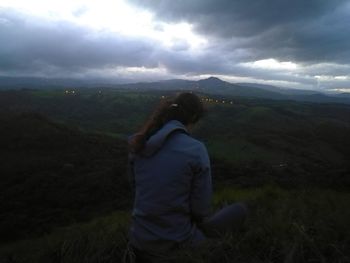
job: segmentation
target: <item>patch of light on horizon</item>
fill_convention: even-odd
[[[136,77],[136,79],[143,76],[148,77],[159,77],[163,78],[167,76],[168,72],[166,68],[160,66],[160,67],[153,68],[139,67],[125,67],[119,66],[117,67],[102,68],[94,69],[89,69],[85,74],[89,76],[108,77],[106,78],[115,77],[127,78],[130,77]]]
[[[334,79],[337,80],[349,80],[349,76],[335,76]]]
[[[1,0],[0,7],[11,8],[19,12],[32,16],[46,19],[50,21],[67,21],[78,25],[85,26],[97,31],[108,31],[127,36],[143,37],[157,40],[165,46],[171,48],[180,41],[186,42],[191,49],[196,49],[207,43],[206,39],[194,33],[190,24],[184,22],[176,24],[171,24],[154,20],[154,16],[149,12],[127,4],[124,0],[77,0],[73,1],[65,0],[58,1],[42,0],[33,0],[29,1],[21,0]]]
[[[167,69],[162,67],[153,68],[139,67],[121,67],[117,69],[119,72],[130,73],[164,73],[164,74],[167,73]]]
[[[350,93],[350,88],[336,88],[334,89],[330,90],[332,91],[339,92]]]
[[[343,87],[345,87],[349,85],[350,76],[348,75],[340,75],[336,76],[330,75],[315,75],[314,78],[317,82],[317,87],[320,88],[324,88],[332,90],[334,93],[334,91],[338,92],[342,90],[340,89],[348,89]],[[334,87],[336,84],[339,88],[334,88]],[[342,87],[339,87],[341,85]]]
[[[350,77],[348,76],[343,75],[339,76],[323,75],[316,75],[313,77],[319,81],[345,81],[350,80]]]
[[[241,65],[246,67],[253,68],[263,69],[278,70],[294,70],[298,69],[298,65],[297,64],[290,61],[281,62],[275,59],[271,58],[269,59],[259,60],[252,62],[241,63]]]

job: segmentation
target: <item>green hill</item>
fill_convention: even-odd
[[[62,225],[78,221],[87,220],[99,215],[119,209],[128,207],[130,203],[130,193],[126,176],[126,142],[119,139],[92,133],[86,133],[49,120],[42,115],[29,113],[17,114],[4,114],[0,114],[0,154],[2,161],[0,169],[0,219],[0,241],[4,242],[49,232],[52,226]]]

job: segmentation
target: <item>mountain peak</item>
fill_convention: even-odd
[[[210,78],[199,80],[202,81],[216,83],[223,83],[224,81],[216,77],[210,76],[212,77],[208,77]]]
[[[202,79],[198,81],[200,83],[206,85],[214,86],[221,85],[225,83],[226,82],[218,78],[214,77],[210,77],[206,79]]]

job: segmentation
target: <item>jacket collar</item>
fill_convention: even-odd
[[[188,132],[185,126],[179,121],[175,120],[170,120],[172,121],[167,122],[164,126],[153,135],[150,137],[146,143],[145,147],[141,153],[142,156],[146,156],[147,157],[151,156],[157,152],[163,145],[167,139],[172,133],[176,131],[180,131],[188,134]]]

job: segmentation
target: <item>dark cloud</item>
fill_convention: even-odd
[[[347,1],[341,0],[310,0],[306,1],[302,0],[297,0],[293,1],[287,0],[262,0],[258,1],[254,0],[193,0],[189,1],[181,0],[177,1],[169,0],[128,0],[132,3],[150,8],[154,12],[163,19],[174,21],[184,20],[193,22],[203,31],[208,33],[212,31],[218,34],[245,36],[261,32],[277,25],[296,21],[307,21],[331,12],[338,6]]]
[[[259,59],[272,57],[284,60],[308,61],[313,62],[330,61],[350,62],[350,55],[348,45],[350,41],[350,6],[348,0],[296,0],[292,1],[288,0],[195,0],[188,1],[182,0],[177,1],[169,0],[128,0],[134,4],[144,6],[152,11],[161,19],[174,22],[187,21],[193,24],[199,33],[221,39],[221,41],[231,41],[231,49],[238,48],[243,48],[249,51],[248,59]]]

